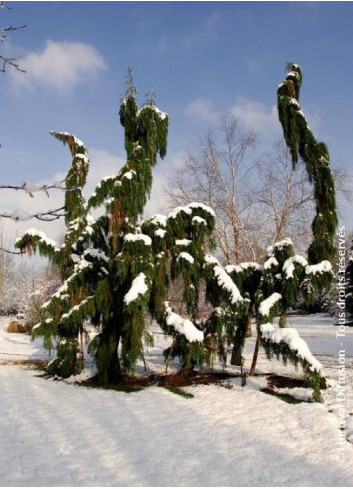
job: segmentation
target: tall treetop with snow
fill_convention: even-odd
[[[309,179],[314,185],[314,195],[316,207],[316,213],[312,225],[312,229],[314,238],[308,250],[309,263],[313,264],[325,260],[333,261],[335,254],[334,238],[338,221],[336,209],[335,190],[334,180],[330,167],[328,150],[325,144],[316,140],[302,111],[299,104],[299,95],[302,82],[302,71],[299,65],[290,63],[288,73],[285,79],[278,87],[278,109],[279,119],[282,125],[284,137],[287,145],[290,150],[294,167],[296,166],[300,157],[305,164]]]
[[[58,356],[49,367],[50,372],[66,377],[83,367],[77,360],[81,354],[77,338],[83,327],[84,321],[88,319],[97,326],[97,335],[91,347],[95,352],[100,380],[117,381],[121,371],[120,359],[117,351],[120,344],[122,348],[121,356],[124,369],[131,369],[142,351],[142,338],[145,327],[143,308],[148,302],[153,279],[154,263],[151,238],[141,232],[137,222],[147,200],[152,184],[152,167],[157,163],[157,153],[163,158],[166,153],[166,143],[168,128],[168,116],[150,103],[139,109],[136,100],[136,91],[130,73],[126,95],[120,106],[120,120],[125,130],[125,147],[127,154],[127,163],[116,175],[102,180],[87,203],[84,202],[81,191],[86,179],[88,168],[88,157],[84,144],[74,136],[64,133],[53,133],[56,137],[69,145],[74,160],[67,176],[66,205],[66,220],[67,230],[62,248],[54,248],[42,235],[27,232],[16,244],[22,249],[30,246],[58,261],[71,260],[72,267],[64,266],[63,284],[43,308],[41,324],[35,329],[35,334],[49,338],[59,336]],[[101,206],[104,202],[106,210],[95,222],[89,213],[90,209]]]

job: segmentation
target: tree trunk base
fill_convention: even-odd
[[[257,336],[255,346],[252,363],[249,374],[249,376],[254,376],[256,367],[259,349],[260,348],[261,338],[260,334],[258,331]]]

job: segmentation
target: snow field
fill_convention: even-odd
[[[353,445],[345,443],[345,464],[339,464],[337,448],[339,403],[336,399],[337,353],[336,329],[329,317],[317,316],[289,317],[288,326],[297,328],[325,368],[331,387],[323,392],[324,404],[311,403],[289,404],[258,390],[267,385],[266,376],[249,378],[245,388],[239,387],[239,379],[232,380],[233,389],[217,386],[201,386],[184,388],[195,396],[188,400],[159,387],[152,387],[137,393],[127,394],[120,392],[88,388],[38,377],[38,371],[12,365],[1,365],[8,360],[48,358],[39,341],[31,342],[28,335],[5,333],[9,318],[0,320],[0,458],[0,482],[4,486],[351,486],[353,478]],[[346,435],[353,438],[353,357],[353,328],[346,333],[347,368]],[[301,377],[301,372],[276,360],[268,361],[262,351],[259,356],[258,372]],[[155,346],[146,353],[147,365],[155,372],[166,371],[160,355],[170,339],[157,334]],[[276,390],[304,399],[311,390],[282,388]],[[250,365],[254,339],[250,339],[245,350],[246,366]]]
[[[347,463],[337,471],[336,451],[332,441],[336,435],[335,418],[320,404],[289,405],[260,392],[235,387],[231,390],[215,386],[201,386],[187,389],[196,396],[192,399],[185,399],[160,388],[150,388],[142,392],[131,394],[78,387],[36,377],[34,371],[12,366],[0,366],[0,378],[2,401],[0,406],[1,454],[0,480],[4,486],[220,486],[285,486],[301,485],[313,486],[350,485],[353,472],[353,450],[351,446]]]

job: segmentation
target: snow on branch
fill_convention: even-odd
[[[146,295],[149,289],[147,284],[146,281],[147,277],[146,276],[142,271],[132,282],[132,283],[131,287],[127,293],[124,297],[124,303],[127,305]]]
[[[152,224],[153,224],[166,228],[167,224],[167,216],[163,214],[156,214],[152,216],[153,217],[147,220]]]
[[[274,256],[274,251],[277,250],[281,250],[286,247],[292,247],[293,245],[293,241],[289,238],[285,238],[282,240],[277,242],[273,245],[268,247],[267,250],[267,255],[269,258],[273,256]]]
[[[311,274],[314,275],[326,273],[332,273],[332,266],[330,262],[326,260],[323,261],[317,264],[311,265],[307,265],[305,269],[307,275]]]
[[[216,217],[216,215],[214,211],[211,207],[199,202],[191,202],[191,203],[187,205],[192,209],[201,209],[211,216]]]
[[[215,213],[212,208],[202,203],[196,202],[191,202],[191,203],[185,206],[179,206],[174,209],[169,213],[168,218],[169,219],[176,219],[180,213],[184,213],[188,215],[192,214],[193,209],[194,210],[200,210],[204,212],[206,214],[214,218],[215,217]],[[194,216],[202,220],[198,222],[202,222],[206,220],[199,216]]]
[[[188,239],[176,239],[175,242],[176,246],[187,247],[192,243],[192,241]]]
[[[268,298],[261,302],[258,309],[259,314],[264,318],[269,317],[274,306],[278,305],[277,304],[282,298],[281,294],[275,292],[275,293],[271,294]]]
[[[67,313],[62,314],[60,321],[64,321],[70,319],[70,317],[74,316],[78,316],[79,319],[82,320],[82,315],[85,315],[85,310],[87,305],[95,299],[95,295],[90,295],[92,296],[89,296],[83,300],[78,304],[73,306]]]
[[[137,112],[137,116],[139,116],[143,110],[148,109],[152,110],[159,116],[161,120],[165,120],[168,116],[169,115],[165,112],[163,112],[154,105],[154,103],[147,103]],[[151,97],[151,93],[147,95],[150,97]]]
[[[181,260],[183,260],[192,264],[194,263],[194,259],[189,253],[185,252],[181,252],[178,256],[177,258],[177,262]]]
[[[30,197],[34,197],[33,193],[37,192],[44,191],[49,198],[49,190],[56,189],[65,191],[70,190],[75,190],[73,189],[68,189],[63,185],[66,180],[55,181],[53,184],[32,183],[25,181],[20,185],[0,185],[0,189],[21,190],[25,191]]]
[[[217,265],[220,266],[218,259],[211,255],[206,254],[204,259],[206,264],[208,265],[215,266]]]
[[[293,255],[295,256],[290,257],[285,261],[282,269],[285,274],[287,279],[292,278],[295,270],[295,264],[298,264],[302,266],[302,267],[306,267],[308,264],[307,260],[303,257],[299,255]]]
[[[267,259],[263,265],[263,269],[265,270],[269,270],[272,267],[278,266],[279,264],[277,260],[274,256],[271,256],[271,257]]]
[[[211,255],[205,255],[205,265],[211,267],[213,275],[213,280],[222,291],[225,292],[228,297],[231,304],[238,304],[244,300],[237,286],[232,279],[229,274],[233,271],[233,268],[228,267],[225,269],[222,267],[217,259]]]
[[[287,345],[290,349],[295,351],[300,358],[308,363],[311,370],[322,371],[322,365],[314,356],[311,352],[306,342],[299,336],[298,331],[294,328],[275,328],[272,324],[268,323],[260,326],[262,337],[265,341],[270,341],[277,344],[283,343]]]
[[[246,270],[257,270],[255,271],[261,270],[261,266],[257,263],[253,262],[244,262],[237,265],[226,265],[225,269],[227,273],[240,273]]]
[[[66,279],[55,293],[51,297],[46,303],[42,304],[41,309],[47,309],[51,305],[53,300],[57,300],[62,301],[70,297],[69,291],[71,292],[73,284],[76,278],[82,278],[82,274],[87,270],[93,267],[92,263],[84,259],[80,259],[80,261],[74,265],[74,272]]]
[[[10,219],[16,222],[25,221],[35,219],[46,222],[53,221],[65,216],[64,209],[65,211],[65,207],[62,207],[55,209],[44,212],[40,212],[31,214],[26,211],[18,209],[12,211],[8,211],[4,210],[0,211],[0,217]]]
[[[51,239],[46,236],[45,233],[32,228],[30,228],[17,238],[15,242],[15,246],[20,246],[22,241],[29,238],[33,238],[37,240],[41,243],[52,249],[54,252],[58,252],[59,250],[54,240]]]
[[[203,332],[196,328],[194,324],[188,319],[184,319],[173,311],[168,302],[165,302],[166,312],[166,324],[173,327],[176,332],[184,336],[190,343],[197,342],[201,342],[204,340],[204,336]]]
[[[238,288],[233,281],[226,271],[221,267],[221,266],[217,265],[213,267],[213,273],[217,280],[218,285],[228,293],[230,297],[231,303],[234,304],[243,300]]]
[[[140,233],[136,234],[129,233],[124,236],[124,242],[134,242],[138,241],[142,242],[147,246],[151,246],[152,242],[151,238],[149,236]]]

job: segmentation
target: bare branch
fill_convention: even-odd
[[[11,7],[7,5],[7,2],[5,1],[1,1],[0,4],[0,9],[4,9],[5,8],[11,10]]]
[[[0,252],[3,252],[8,254],[17,255],[22,255],[28,252],[26,250],[20,251],[15,251],[9,250],[0,246]]]
[[[44,191],[49,198],[49,190],[56,189],[67,191],[73,191],[77,188],[72,188],[68,189],[60,184],[62,184],[65,182],[65,179],[60,181],[53,184],[31,184],[27,182],[23,182],[21,186],[15,185],[0,185],[0,189],[11,189],[16,191],[21,190],[25,191],[30,197],[34,197],[34,193],[37,192]]]
[[[6,33],[21,29],[22,29],[28,26],[27,25],[24,25],[20,26],[16,26],[0,27],[0,42],[4,42],[3,41],[6,37]]]
[[[3,67],[0,71],[4,73],[6,72],[6,66],[8,65],[23,73],[25,73],[25,70],[21,69],[19,65],[18,60],[21,58],[12,58],[6,57],[0,54],[0,60],[4,61],[3,62]]]
[[[29,220],[32,219],[36,219],[42,221],[48,222],[53,221],[65,216],[64,209],[65,211],[65,206],[60,208],[56,209],[38,213],[30,214],[24,211],[17,210],[13,211],[0,211],[0,217],[5,218],[11,219],[16,222]]]
[[[16,58],[8,57],[0,53],[0,59],[3,63],[3,67],[0,71],[4,73],[6,72],[6,67],[9,66],[15,69],[20,72],[24,73],[26,71],[21,68],[19,62],[20,58]],[[18,26],[14,26],[0,27],[0,43],[3,43],[6,39],[8,33],[23,29],[27,26],[25,25]],[[0,2],[0,8],[5,8],[10,9],[6,2]]]

